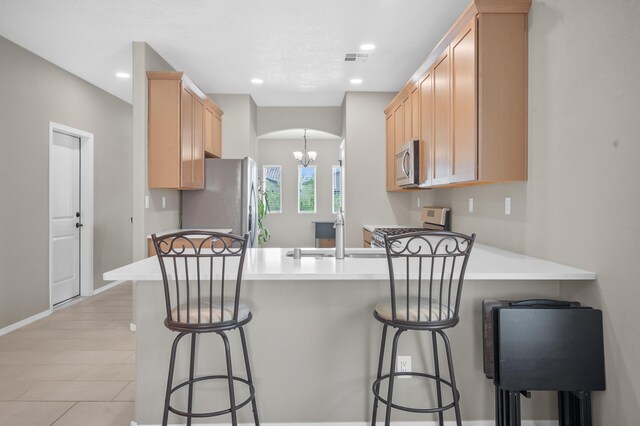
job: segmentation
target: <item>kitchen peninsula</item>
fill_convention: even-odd
[[[351,257],[341,260],[328,257],[294,259],[287,256],[288,249],[267,248],[247,250],[243,278],[242,299],[252,310],[254,317],[246,329],[261,418],[265,423],[344,422],[364,422],[371,416],[371,387],[377,363],[380,327],[371,314],[376,303],[389,297],[387,261],[384,257],[371,258]],[[461,398],[462,411],[464,420],[493,419],[493,386],[482,374],[481,304],[483,299],[558,298],[563,282],[574,281],[587,285],[596,278],[594,273],[506,251],[476,243],[469,261],[461,305],[461,323],[450,332]],[[129,280],[134,282],[136,337],[136,422],[140,425],[160,424],[171,343],[174,335],[162,325],[165,317],[163,288],[157,258],[151,257],[104,274],[105,280]],[[221,371],[224,367],[223,355],[212,335],[205,338],[198,349],[196,375]],[[227,390],[203,386],[196,396],[195,407],[222,408],[228,405]],[[414,370],[429,368],[417,362],[431,358],[423,355],[425,343],[416,335],[406,335],[401,342],[399,355],[414,355]],[[524,404],[523,419],[553,419],[554,409],[550,399],[544,396]],[[399,381],[398,394],[409,405],[424,394],[424,382],[411,379]],[[250,422],[250,408],[239,411],[239,422]],[[410,414],[397,412],[397,420],[415,420]],[[376,253],[376,249],[351,249],[351,253]],[[175,372],[177,380],[187,375],[186,368]],[[178,357],[188,357],[188,345],[184,345]],[[238,336],[231,332],[232,345],[239,345]],[[186,400],[186,393],[177,396],[177,405]],[[244,389],[237,385],[237,392],[244,396]],[[244,365],[240,358],[233,365]]]

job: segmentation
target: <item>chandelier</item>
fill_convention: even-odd
[[[315,160],[318,152],[312,151],[307,151],[307,140],[306,135],[307,129],[304,129],[304,136],[303,134],[304,142],[304,149],[302,152],[298,151],[293,152],[294,157],[303,167],[307,167],[311,162],[312,164]]]

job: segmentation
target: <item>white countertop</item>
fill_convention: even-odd
[[[248,281],[256,280],[293,281],[336,280],[388,280],[388,266],[386,258],[347,258],[342,260],[309,257],[295,260],[285,254],[292,249],[282,248],[252,248],[247,250],[243,280]],[[501,280],[593,280],[597,277],[595,273],[515,253],[476,243],[468,263],[465,279],[493,281]],[[136,281],[158,281],[162,280],[158,259],[154,256],[105,273],[102,278],[109,281],[131,280]],[[384,253],[383,249],[347,249],[353,251],[367,251]],[[414,276],[415,272],[410,270],[410,276]],[[334,249],[325,249],[330,252]]]
[[[232,229],[224,228],[220,229],[179,229],[165,230],[157,232],[154,233],[157,235],[162,235],[169,234],[182,231],[203,231],[210,232],[229,233],[233,230]],[[151,234],[147,234],[147,239],[151,239]]]
[[[420,226],[412,225],[374,225],[366,224],[362,226],[364,227],[363,228],[371,232],[374,232],[376,228],[416,228]]]

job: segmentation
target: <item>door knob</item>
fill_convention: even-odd
[[[80,223],[76,223],[76,228],[79,228],[83,226],[84,225]]]

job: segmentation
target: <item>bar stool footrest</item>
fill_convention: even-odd
[[[455,402],[458,402],[460,398],[460,394],[458,390],[453,388],[451,382],[431,374],[416,372],[407,372],[403,373],[393,373],[394,378],[401,377],[420,377],[433,380],[447,386],[452,389],[455,400],[448,404],[441,407],[427,408],[406,407],[398,404],[391,403],[391,407],[398,410],[417,413],[440,413],[455,407]],[[387,400],[381,397],[376,389],[378,389],[381,382],[389,378],[390,374],[385,374],[378,379],[373,383],[372,390],[374,395],[377,400],[386,405],[388,405]]]
[[[180,416],[189,418],[193,417],[198,418],[213,417],[231,413],[232,409],[230,408],[225,409],[213,412],[199,413],[188,413],[184,411],[178,410],[169,405],[168,410]],[[171,389],[171,395],[179,389],[192,383],[208,380],[223,380],[228,381],[228,376],[224,375],[210,375],[196,378],[192,380],[188,380],[177,385]],[[243,401],[235,405],[235,409],[236,411],[243,407],[253,400],[255,396],[255,388],[248,380],[237,376],[232,376],[233,380],[240,382],[248,386],[250,393],[249,397]]]

